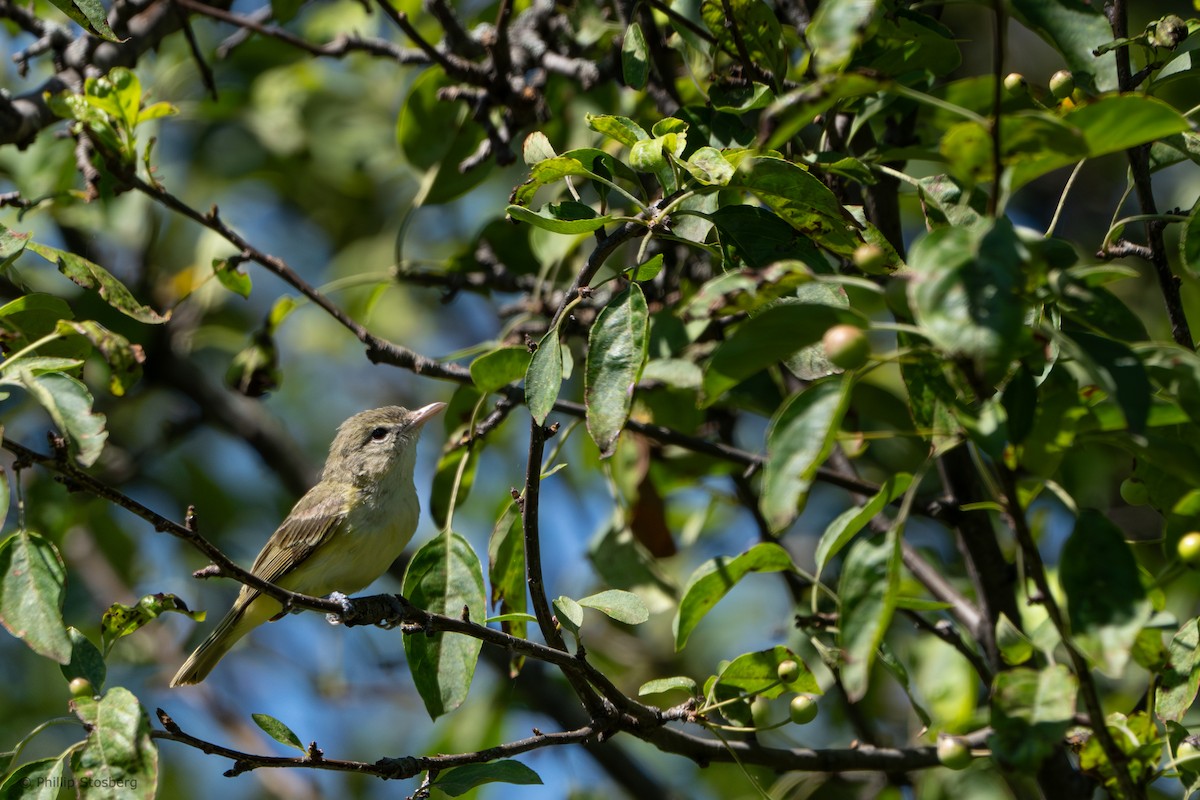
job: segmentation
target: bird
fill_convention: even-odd
[[[401,553],[414,534],[419,518],[419,499],[413,482],[417,440],[425,423],[447,405],[437,401],[412,411],[398,405],[376,408],[353,415],[339,426],[319,481],[296,504],[262,548],[249,571],[257,577],[292,591],[315,596],[357,592],[375,581]],[[285,609],[280,602],[245,584],[227,615],[188,658],[170,682],[171,688],[202,682],[233,645],[255,627],[283,616]]]

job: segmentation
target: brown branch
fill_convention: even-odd
[[[509,757],[544,747],[586,743],[597,738],[603,730],[594,726],[585,726],[576,730],[553,733],[537,733],[533,736],[474,752],[458,754],[418,757],[385,758],[373,763],[326,758],[313,742],[305,756],[283,757],[247,753],[204,740],[184,732],[162,708],[156,711],[159,720],[166,730],[151,732],[152,738],[184,744],[210,755],[222,756],[234,761],[233,767],[224,773],[227,778],[260,768],[291,768],[314,769],[371,775],[385,779],[408,779],[425,772],[437,772],[468,764],[483,763]]]
[[[1150,262],[1153,266],[1171,325],[1173,341],[1189,350],[1195,349],[1181,295],[1181,280],[1171,272],[1163,232],[1164,222],[1152,217],[1144,223]],[[1126,150],[1132,178],[1142,215],[1158,215],[1151,178],[1149,161],[1150,145],[1146,144]],[[1132,91],[1135,85],[1131,71],[1129,47],[1119,47],[1115,52],[1118,89],[1122,92]],[[1126,38],[1128,34],[1126,0],[1113,0],[1108,7],[1114,39]]]
[[[393,59],[402,64],[426,65],[432,62],[426,54],[416,49],[403,48],[383,39],[341,35],[324,44],[313,43],[278,26],[264,24],[251,17],[235,13],[195,0],[173,0],[180,6],[193,12],[285,43],[291,46],[317,56],[341,58],[352,52],[361,52]]]
[[[181,22],[172,8],[172,0],[120,0],[114,3],[110,18],[114,31],[126,38],[120,42],[105,41],[82,32],[65,44],[60,33],[51,48],[56,54],[56,73],[35,89],[12,97],[0,94],[0,145],[13,144],[23,147],[31,143],[40,131],[59,121],[45,101],[46,94],[54,95],[64,91],[80,91],[86,76],[105,74],[117,66],[133,67],[144,53],[157,47],[165,37],[179,30]],[[20,17],[19,12],[10,11],[12,0],[3,0],[0,4],[0,15],[16,19]]]
[[[426,40],[409,21],[407,14],[396,9],[386,0],[380,0],[378,4],[385,14],[403,31],[432,62],[438,65],[453,79],[477,85],[481,84],[486,78],[483,70],[479,65],[464,59],[453,53],[443,52]]]
[[[280,602],[286,608],[306,608],[339,615],[343,609],[342,604],[293,592],[266,581],[239,566],[221,550],[197,532],[194,524],[182,525],[165,517],[126,495],[89,475],[60,457],[41,454],[5,437],[0,443],[0,447],[10,451],[22,462],[38,464],[56,473],[69,491],[83,490],[121,507],[152,524],[156,530],[176,537],[190,544],[210,559],[215,567],[204,577],[219,576],[232,578]],[[189,510],[189,523],[193,517]]]

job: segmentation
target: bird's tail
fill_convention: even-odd
[[[216,628],[188,658],[171,681],[170,687],[200,683],[207,676],[220,660],[244,635],[276,614],[280,608],[280,604],[270,598],[258,596],[246,603],[241,596]]]

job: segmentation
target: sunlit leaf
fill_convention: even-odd
[[[124,687],[113,687],[98,701],[88,698],[77,698],[71,701],[71,709],[89,731],[83,748],[75,749],[71,758],[72,771],[78,780],[87,779],[92,782],[86,796],[105,799],[140,798],[150,800],[156,796],[158,776],[158,750],[151,737],[149,719],[135,696]]]
[[[61,664],[69,664],[72,654],[72,644],[62,617],[66,572],[62,559],[53,543],[36,532],[21,529],[0,543],[0,623],[14,636],[24,641],[34,651]]]
[[[478,764],[469,764],[441,772],[431,786],[452,797],[458,797],[477,787],[490,783],[502,783],[516,785],[539,785],[543,783],[537,773],[527,766],[515,760],[500,760]]]
[[[877,655],[877,651],[894,613],[899,586],[900,566],[899,531],[893,528],[884,536],[856,541],[847,553],[838,584],[838,591],[841,602],[839,643],[847,659],[840,672],[848,695],[855,700],[863,698],[869,685],[870,671]]]
[[[745,576],[753,572],[775,572],[794,569],[791,557],[781,546],[771,543],[756,544],[745,552],[735,557],[717,557],[706,562],[693,572],[683,590],[678,610],[673,622],[676,651],[683,649],[696,626],[711,609]]]
[[[285,724],[277,719],[265,714],[255,713],[250,715],[256,725],[276,741],[303,752],[308,752],[297,735]]]
[[[640,377],[646,360],[648,337],[648,312],[643,292],[638,284],[632,282],[628,289],[609,302],[594,323],[589,334],[585,381],[585,398],[588,430],[604,457],[611,455],[630,412],[634,389]]]

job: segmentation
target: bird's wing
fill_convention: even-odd
[[[310,490],[295,506],[258,555],[251,569],[251,573],[275,584],[308,558],[323,543],[328,540],[346,516],[347,499],[338,492],[331,495],[322,492],[323,498]]]

